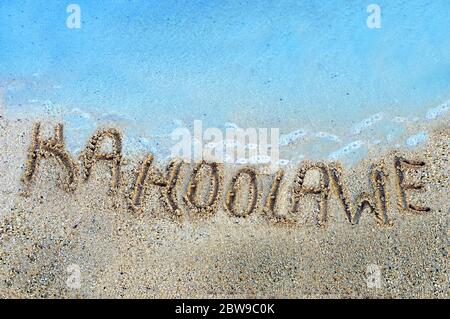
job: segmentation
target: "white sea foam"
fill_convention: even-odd
[[[387,133],[386,139],[388,143],[392,143],[395,139],[395,135],[391,133],[389,133],[388,135]]]
[[[249,158],[249,163],[254,164],[266,164],[270,162],[271,160],[270,156],[264,155],[257,155]]]
[[[221,143],[219,142],[220,143],[213,142],[209,142],[205,144],[204,147],[204,148],[209,149],[215,149],[219,147]]]
[[[341,142],[341,139],[336,135],[324,132],[318,132],[314,134],[317,137],[328,140],[336,142]]]
[[[372,142],[372,144],[377,145],[381,144],[383,142],[379,139],[374,139]]]
[[[229,148],[240,147],[241,145],[242,144],[237,141],[233,139],[229,139],[224,141],[224,146],[225,148]]]
[[[447,112],[450,110],[450,100],[449,100],[445,102],[436,107],[429,110],[428,111],[426,114],[426,119],[429,120],[435,119],[442,116]]]
[[[329,155],[329,159],[332,160],[336,160],[349,153],[358,149],[365,144],[364,142],[360,140],[357,140],[350,143],[334,152]]]
[[[382,120],[384,116],[384,114],[380,112],[371,116],[370,117],[365,119],[353,127],[353,133],[355,134],[359,134],[369,127],[378,122]]]
[[[247,164],[248,162],[249,161],[245,158],[239,158],[236,160],[236,164]]]
[[[396,116],[392,118],[391,121],[395,123],[405,123],[409,122],[408,118],[404,117]]]
[[[245,149],[252,150],[256,150],[258,147],[258,145],[253,143],[249,143],[245,145]]]
[[[420,132],[416,134],[409,137],[406,141],[406,145],[410,147],[413,147],[418,145],[422,143],[427,140],[428,136],[428,134],[424,132]]]
[[[279,139],[279,145],[282,146],[286,146],[292,144],[300,139],[304,138],[307,134],[307,132],[306,130],[298,129],[300,130],[296,130],[287,134],[281,135]]]

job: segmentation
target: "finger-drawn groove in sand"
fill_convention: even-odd
[[[386,181],[386,175],[384,165],[373,165],[370,174],[370,183],[373,189],[373,193],[372,195],[367,192],[363,192],[356,196],[353,203],[351,199],[350,193],[343,179],[343,169],[340,164],[335,162],[329,165],[329,172],[331,179],[334,192],[342,205],[346,214],[348,221],[354,224],[358,224],[360,220],[362,213],[365,209],[369,209],[371,213],[374,213],[376,220],[379,224],[389,224],[387,213],[388,194],[385,187]]]
[[[285,171],[281,170],[274,175],[267,195],[263,210],[267,218],[277,222],[290,223],[293,216],[298,213],[303,199],[308,195],[316,198],[318,204],[317,225],[325,225],[327,221],[330,190],[336,195],[345,212],[346,219],[353,224],[358,224],[363,212],[367,210],[374,214],[376,221],[381,225],[391,225],[388,215],[390,199],[388,189],[389,176],[384,160],[371,166],[369,172],[369,185],[371,192],[363,192],[352,198],[340,163],[303,162],[294,174],[294,179],[288,189],[289,201],[280,195]],[[126,199],[132,211],[142,213],[149,188],[153,185],[159,188],[165,211],[174,216],[181,216],[183,212],[182,202],[196,215],[207,216],[217,212],[221,198],[224,176],[224,169],[221,163],[209,162],[197,163],[189,177],[189,182],[184,178],[183,161],[173,159],[166,167],[166,173],[162,175],[153,163],[154,156],[149,153],[137,168],[135,178]],[[24,195],[29,195],[28,191],[36,177],[39,166],[43,159],[54,158],[67,174],[67,181],[63,184],[66,190],[72,192],[76,190],[78,179],[78,162],[72,158],[65,147],[62,124],[57,124],[54,129],[54,136],[46,139],[42,137],[41,126],[39,122],[33,126],[31,142],[21,180],[25,188]],[[121,181],[122,149],[122,137],[117,129],[106,129],[96,133],[91,139],[79,160],[82,161],[84,178],[89,178],[93,166],[98,161],[109,161],[112,173],[111,187],[116,191],[130,181]],[[252,168],[247,167],[238,171],[228,186],[224,203],[225,210],[232,216],[245,217],[256,211],[261,194],[258,184],[258,173]],[[409,175],[425,168],[425,162],[395,156],[393,163],[396,179],[395,185],[399,210],[417,212],[429,212],[431,208],[411,203],[412,198],[405,193],[409,190],[420,190],[424,188],[423,183]],[[111,141],[112,151],[106,152],[100,148],[107,138]],[[187,189],[182,198],[178,191],[182,181],[188,182]],[[115,192],[114,196],[121,196],[126,194]],[[284,208],[284,204],[289,204],[288,209]]]
[[[182,162],[178,160],[173,160],[166,166],[166,178],[164,178],[156,171],[152,171],[152,164],[154,158],[152,154],[149,154],[142,163],[136,175],[136,179],[129,198],[130,208],[135,212],[142,212],[145,201],[146,193],[150,186],[153,185],[160,187],[160,191],[165,205],[174,216],[181,216],[182,211],[177,202],[177,190],[178,184],[181,177],[180,174]]]
[[[25,187],[24,195],[28,195],[28,193],[32,183],[36,177],[36,173],[42,159],[55,158],[60,165],[65,168],[67,175],[67,180],[62,186],[68,191],[75,191],[77,184],[77,179],[78,169],[76,164],[66,149],[65,146],[62,124],[57,124],[54,129],[54,137],[44,140],[41,137],[41,123],[36,123],[33,128],[32,137],[32,141],[28,151],[24,172],[21,179]]]
[[[405,168],[420,169],[425,166],[425,162],[416,160],[408,160],[399,156],[395,156],[395,167],[397,179],[397,183],[398,205],[400,211],[407,211],[419,213],[428,212],[431,210],[429,207],[424,207],[408,202],[406,191],[409,190],[420,190],[425,186],[421,183],[416,181],[407,183],[405,176]]]
[[[81,156],[83,172],[82,175],[84,180],[87,181],[90,177],[93,166],[100,161],[108,161],[111,169],[111,189],[116,190],[120,187],[121,177],[122,151],[122,138],[121,133],[116,129],[110,128],[108,129],[100,130],[93,135],[86,146],[85,150]],[[112,142],[112,152],[102,152],[100,149],[102,144],[106,139],[110,139]]]
[[[168,164],[167,169],[167,179],[166,186],[162,190],[163,195],[166,200],[167,205],[169,209],[174,216],[182,216],[182,210],[177,201],[177,189],[179,182],[181,178],[180,173],[183,162],[179,160],[173,160]]]
[[[284,171],[283,170],[279,170],[276,174],[271,185],[269,193],[266,200],[265,206],[264,208],[266,213],[269,218],[279,219],[279,216],[277,216],[275,210],[280,190],[281,183],[283,179],[284,175]]]
[[[220,194],[223,180],[223,173],[221,168],[218,163],[212,162],[201,162],[193,170],[184,199],[189,208],[194,212],[203,216],[210,215],[216,213],[219,207]],[[205,199],[202,198],[202,190],[205,185],[205,180],[209,180],[209,192]]]
[[[249,215],[256,210],[259,193],[258,195],[257,175],[255,171],[251,168],[244,168],[239,170],[236,175],[232,179],[231,184],[227,193],[225,201],[225,208],[231,215],[239,217],[245,217]],[[242,195],[243,190],[242,187],[242,181],[245,177],[249,183],[249,188],[247,194],[247,204],[245,208],[240,212],[238,211],[236,203],[238,198],[238,195]]]
[[[387,175],[384,163],[377,165],[372,165],[371,174],[371,184],[374,192],[375,202],[375,216],[378,222],[386,225],[390,224],[387,211],[388,213],[389,193],[386,189],[387,179],[388,173]]]
[[[298,210],[299,203],[308,194],[319,196],[318,202],[319,212],[316,218],[318,225],[324,226],[327,220],[327,210],[330,187],[329,177],[326,164],[319,162],[313,163],[305,160],[301,165],[296,174],[295,179],[291,187],[291,208],[290,210],[291,214],[295,214]],[[320,175],[320,179],[318,188],[313,186],[309,187],[304,185],[305,178],[308,171],[313,170],[319,171]]]
[[[133,211],[137,212],[142,209],[142,205],[143,197],[150,185],[154,185],[162,187],[167,187],[167,182],[150,170],[154,159],[153,154],[149,154],[142,163],[139,170],[137,171],[137,175],[134,187],[130,197],[130,205]]]

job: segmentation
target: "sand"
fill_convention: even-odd
[[[152,157],[129,158],[119,151],[118,131],[110,130],[105,134],[115,142],[99,151],[99,136],[91,140],[90,147],[79,160],[64,152],[63,135],[41,145],[48,158],[30,166],[30,159],[34,120],[0,118],[0,298],[253,298],[262,297],[289,298],[448,298],[449,172],[449,144],[450,130],[446,120],[435,126],[427,143],[412,150],[397,149],[381,154],[375,152],[353,167],[341,167],[335,163],[306,162],[289,167],[275,175],[265,174],[263,167],[226,166],[205,164],[194,170],[191,165],[173,163],[169,170],[153,165]],[[48,121],[41,124],[41,133],[52,137],[55,124]],[[358,205],[354,198],[360,198],[365,205]],[[299,171],[308,165],[316,169]]]

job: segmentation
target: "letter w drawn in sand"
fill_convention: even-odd
[[[333,182],[335,192],[344,208],[346,214],[349,221],[354,224],[358,224],[362,213],[367,206],[375,215],[376,221],[380,224],[388,225],[389,223],[387,212],[388,194],[385,187],[386,181],[386,175],[382,165],[373,165],[370,174],[370,181],[374,191],[373,196],[366,192],[361,193],[355,200],[355,204],[356,208],[354,208],[348,189],[343,180],[343,170],[339,163],[333,163],[329,165],[329,173]]]
[[[57,124],[54,130],[54,137],[45,140],[41,138],[41,124],[37,122],[34,126],[32,136],[32,142],[28,151],[26,164],[25,165],[25,169],[22,177],[22,181],[25,186],[25,190],[23,195],[28,195],[29,189],[34,179],[38,168],[42,159],[54,158],[64,167],[67,174],[67,179],[66,183],[63,183],[63,187],[68,191],[74,191],[77,184],[78,167],[65,148],[63,133],[63,124]]]

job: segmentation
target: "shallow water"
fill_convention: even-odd
[[[224,130],[230,126],[280,129],[280,149],[283,159],[319,158],[353,160],[363,157],[369,148],[395,146],[415,147],[426,141],[426,134],[418,123],[433,121],[446,114],[450,106],[450,4],[447,0],[417,1],[375,1],[381,7],[381,29],[371,29],[366,26],[368,2],[354,1],[260,1],[256,2],[190,1],[76,1],[81,9],[81,29],[69,29],[66,25],[68,3],[51,1],[1,2],[0,7],[1,24],[0,33],[0,86],[7,114],[29,116],[42,114],[54,116],[65,122],[69,149],[77,153],[98,125],[118,124],[125,129],[126,151],[152,151],[163,157],[167,156],[172,142],[168,136],[177,126],[192,128],[194,120],[203,120],[203,127],[217,127]]]

